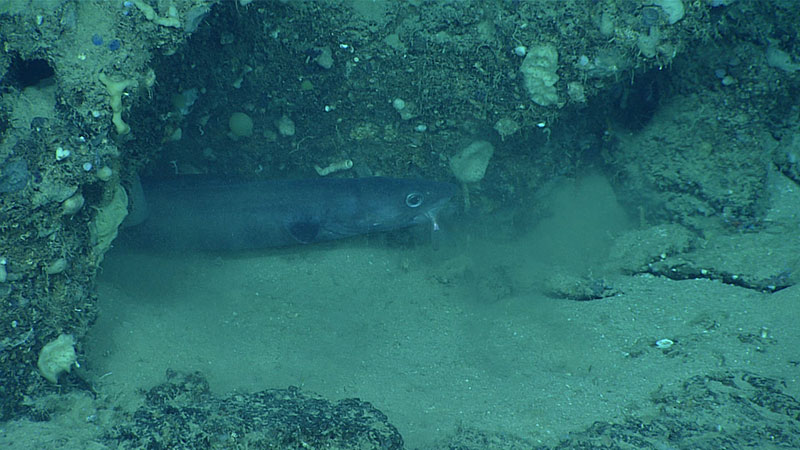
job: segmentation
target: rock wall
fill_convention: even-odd
[[[64,0],[4,3],[0,12],[0,236],[0,420],[31,413],[22,399],[57,389],[35,370],[41,347],[61,334],[74,334],[80,362],[81,339],[97,314],[92,283],[122,215],[124,188],[135,173],[215,173],[250,177],[317,176],[314,167],[353,160],[352,173],[449,178],[449,157],[474,139],[489,139],[497,149],[482,184],[471,189],[473,213],[486,215],[523,204],[535,211],[535,192],[549,179],[596,167],[639,189],[651,204],[667,205],[666,212],[648,215],[647,221],[676,221],[691,227],[711,221],[736,228],[758,223],[763,210],[757,193],[765,181],[772,147],[756,145],[768,125],[777,140],[797,126],[792,93],[800,90],[795,64],[798,13],[782,2],[662,2],[649,6],[633,1],[468,1],[356,2],[145,0],[122,2]],[[530,48],[544,45],[557,52],[552,102],[533,102],[520,69]],[[246,112],[253,120],[253,136],[232,140],[228,120],[235,112]],[[670,136],[660,136],[650,125],[654,119],[672,121]],[[743,179],[730,171],[745,174],[746,188],[731,196],[725,187]],[[797,171],[797,159],[784,152],[781,161],[784,172]],[[699,159],[706,166],[698,172],[684,170]],[[738,144],[718,153],[716,145],[732,141]],[[699,124],[690,111],[705,111]],[[522,212],[523,222],[536,216]]]

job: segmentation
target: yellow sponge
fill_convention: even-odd
[[[110,104],[112,111],[112,122],[115,126],[119,135],[127,134],[130,130],[129,125],[122,120],[122,103],[121,99],[125,89],[137,84],[134,80],[115,81],[111,79],[103,73],[100,73],[99,80],[105,85],[110,97]]]

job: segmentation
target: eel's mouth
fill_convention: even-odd
[[[442,229],[439,221],[440,217],[454,213],[457,207],[450,201],[452,197],[448,197],[442,199],[427,211],[416,218],[417,223],[430,223],[431,238],[435,248],[438,240],[437,235],[441,233]]]
[[[443,211],[448,212],[446,211],[454,209],[452,208],[447,208],[448,204],[447,202],[429,210],[422,216],[424,220],[430,221],[430,238],[432,247],[435,251],[439,249],[441,240],[442,230],[438,219]]]
[[[448,196],[440,199],[432,206],[420,214],[414,216],[413,221],[416,224],[431,223],[435,231],[439,231],[439,224],[438,220],[442,215],[452,213],[455,208],[451,202],[452,196]]]

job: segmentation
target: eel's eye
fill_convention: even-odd
[[[405,202],[408,207],[412,208],[416,208],[420,206],[423,202],[424,196],[420,193],[416,192],[412,192],[406,196]]]

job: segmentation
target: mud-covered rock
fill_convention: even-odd
[[[629,274],[647,271],[650,264],[663,260],[672,255],[684,253],[692,248],[696,240],[694,233],[682,226],[675,224],[665,224],[644,229],[625,232],[615,240],[610,253],[608,263],[609,267]]]
[[[715,112],[724,109],[720,104],[726,100],[718,94],[709,93],[701,96],[678,97],[658,111],[651,122],[639,132],[628,136],[621,136],[613,162],[622,174],[621,190],[631,206],[637,208],[643,221],[656,222],[668,221],[680,223],[694,230],[718,227],[739,231],[749,229],[762,218],[768,206],[765,190],[767,182],[771,148],[764,148],[760,133],[745,126],[751,118],[746,114],[722,116]]]
[[[576,276],[568,273],[560,272],[556,272],[545,278],[544,283],[545,292],[550,296],[580,301],[596,300],[602,298],[611,297],[620,293],[610,282],[602,278]]]
[[[144,393],[145,404],[138,409],[127,422],[115,427],[105,438],[115,446],[125,448],[165,449],[170,448],[198,449],[203,448],[280,448],[403,449],[403,438],[385,415],[368,403],[357,399],[349,399],[333,402],[302,392],[296,386],[285,389],[271,389],[251,394],[236,394],[219,398],[210,392],[208,382],[201,373],[181,374],[168,371],[168,380]]]
[[[597,421],[585,430],[577,430],[552,447],[538,445],[509,434],[479,431],[467,428],[459,430],[437,448],[467,450],[491,448],[499,450],[534,449],[565,449],[682,448],[705,449],[734,448],[797,448],[800,444],[800,402],[785,392],[784,384],[779,380],[750,372],[733,371],[694,376],[670,389],[660,389],[652,394],[650,402],[620,422]],[[729,418],[735,418],[734,424]]]

